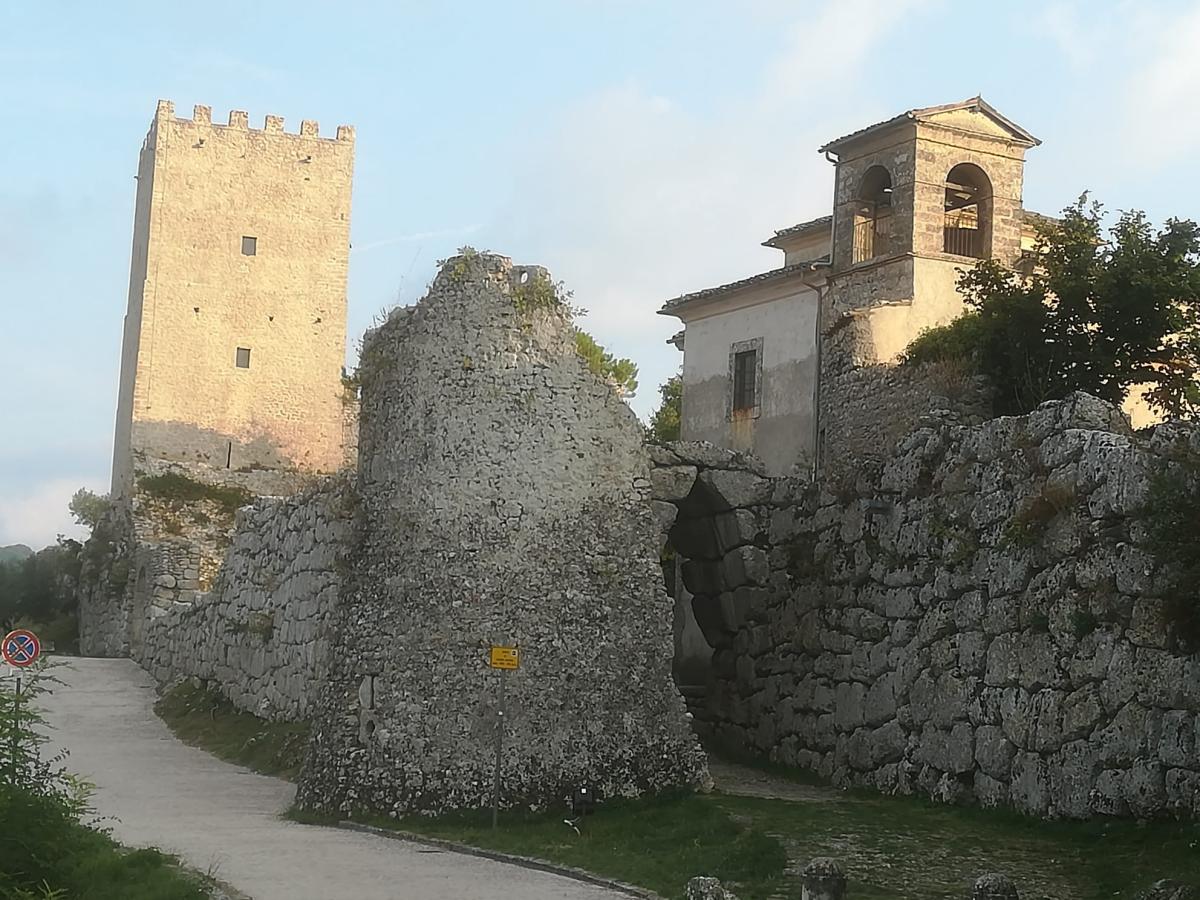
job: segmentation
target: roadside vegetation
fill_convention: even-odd
[[[167,692],[155,705],[155,711],[177,737],[187,744],[201,748],[227,761],[241,765],[259,773],[293,780],[298,776],[308,739],[308,725],[304,723],[271,722],[238,710],[226,699],[215,692],[184,682]]]
[[[0,633],[15,628],[28,628],[36,632],[46,648],[59,653],[78,654],[78,588],[80,572],[85,556],[85,546],[80,542],[60,535],[56,543],[35,552],[24,545],[0,548]],[[71,498],[69,509],[76,523],[94,532],[109,507],[108,497],[81,488]]]
[[[47,675],[44,667],[27,672],[17,718],[11,679],[0,680],[0,899],[5,900],[203,900],[211,895],[206,878],[182,869],[174,858],[153,849],[129,850],[114,842],[105,830],[89,825],[88,785],[66,772],[61,757],[44,761],[39,752],[45,741],[44,724],[35,706]]]
[[[684,794],[641,800],[616,800],[603,804],[580,824],[578,834],[564,822],[564,811],[501,813],[498,830],[490,828],[490,811],[431,818],[412,816],[397,820],[371,816],[354,817],[356,821],[381,828],[569,866],[650,889],[666,898],[682,898],[687,879],[699,874],[716,876],[743,900],[801,897],[798,875],[807,860],[819,856],[837,857],[849,875],[848,895],[856,900],[963,900],[975,878],[990,871],[1008,874],[1018,886],[1023,900],[1128,900],[1165,876],[1200,887],[1199,832],[1191,823],[1102,820],[1088,823],[1044,822],[1004,811],[946,806],[916,799],[807,786],[795,799],[771,799],[726,793]],[[294,812],[297,821],[330,822]]]
[[[756,768],[720,766],[718,790],[708,794],[678,793],[637,800],[611,799],[572,828],[566,808],[539,812],[503,810],[496,831],[491,828],[490,809],[433,818],[416,816],[393,819],[364,813],[351,818],[360,824],[576,868],[655,891],[667,898],[681,898],[688,879],[702,873],[720,878],[744,900],[801,897],[797,874],[810,857],[833,856],[846,867],[854,900],[962,900],[976,876],[989,872],[1007,873],[1018,885],[1023,900],[1130,900],[1161,877],[1200,886],[1200,830],[1193,823],[1165,821],[1147,823],[1102,819],[1087,823],[1041,821],[1005,811],[947,806],[922,800],[834,789],[805,773],[772,764]],[[270,723],[239,711],[207,691],[183,685],[162,699],[155,709],[182,740],[258,771],[294,780],[298,772],[306,738],[306,726]],[[744,772],[779,798],[743,795]],[[290,818],[310,824],[336,824],[337,820],[294,809]]]

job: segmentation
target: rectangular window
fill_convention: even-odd
[[[756,405],[757,350],[748,350],[735,353],[734,362],[733,411],[739,411],[752,410]]]
[[[242,254],[248,256],[256,256],[256,245],[257,241],[256,237],[250,236],[243,236],[241,240]]]
[[[248,369],[250,366],[250,356],[251,352],[249,348],[243,348],[239,347],[236,351],[236,367]]]

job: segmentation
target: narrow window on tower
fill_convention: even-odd
[[[236,349],[236,367],[247,369],[250,367],[250,359],[251,349],[240,347]]]
[[[257,240],[255,236],[243,236],[241,240],[242,254],[248,256],[255,256]]]

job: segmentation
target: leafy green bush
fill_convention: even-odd
[[[957,287],[971,311],[952,323],[923,332],[905,353],[909,365],[949,359],[966,360],[993,384],[998,414],[1024,414],[1043,401],[1062,398],[1077,390],[1120,404],[1134,385],[1148,384],[1147,401],[1172,417],[1194,413],[1200,405],[1200,226],[1191,221],[1171,219],[1156,232],[1141,211],[1124,212],[1105,235],[1100,204],[1088,204],[1085,195],[1058,219],[1042,222],[1032,272],[1023,275],[997,260],[986,260],[961,274]]]
[[[638,366],[629,358],[616,358],[584,331],[575,328],[574,337],[577,352],[584,360],[592,372],[605,381],[613,385],[622,397],[631,397],[635,395],[638,385]]]

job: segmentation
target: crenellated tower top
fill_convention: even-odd
[[[169,121],[209,128],[224,128],[263,132],[270,134],[287,134],[294,137],[350,142],[354,141],[355,133],[353,126],[345,125],[337,125],[335,137],[320,138],[318,121],[306,119],[301,121],[299,132],[286,132],[284,126],[284,116],[266,115],[262,129],[250,129],[248,113],[243,110],[229,110],[227,125],[214,124],[212,120],[212,107],[205,105],[195,104],[191,119],[175,117],[174,101],[159,99],[157,106],[155,122]]]

